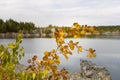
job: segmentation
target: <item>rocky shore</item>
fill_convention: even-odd
[[[93,35],[92,35],[88,33],[86,33],[86,35],[82,38],[102,38],[100,39],[104,38],[111,39],[112,38],[113,39],[120,38],[120,32],[118,33],[113,32],[115,33],[109,33],[105,32],[107,33],[100,33],[102,34],[97,33]],[[40,32],[42,33],[24,33],[22,34],[24,38],[54,38],[54,33],[47,34]],[[0,38],[5,39],[14,38],[12,39],[16,38],[16,37],[18,33],[12,32],[9,32],[5,33],[0,33]],[[66,36],[66,37],[70,38],[70,36],[67,36],[68,35],[66,32]]]
[[[4,38],[2,39],[7,38],[14,38],[12,39],[16,38],[16,37],[18,33],[13,33],[15,32],[10,33],[9,32],[5,33],[0,33],[0,38]],[[33,34],[25,33],[27,34],[22,34],[24,38],[40,38],[41,36],[42,35],[35,33],[37,34]]]
[[[99,66],[95,64],[90,61],[84,60],[80,60],[81,71],[79,72],[69,72],[67,75],[68,80],[112,80],[109,72],[104,66]],[[25,70],[27,68],[23,65],[19,64],[20,65],[17,65],[15,69],[17,73],[18,72]]]
[[[80,60],[81,71],[79,72],[69,73],[68,76],[68,80],[112,80],[110,74],[106,68],[102,66],[99,66],[95,64],[90,61],[84,60]]]

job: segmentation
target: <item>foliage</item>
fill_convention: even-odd
[[[114,32],[119,31],[120,33],[120,25],[115,25],[117,26],[96,26],[97,31],[101,33],[108,32]]]
[[[5,45],[0,45],[0,80],[11,80],[15,78],[17,76],[13,73],[15,73],[14,69],[17,64],[18,64],[20,59],[24,56],[23,47],[20,47],[20,43],[22,42],[22,35],[19,34],[16,39],[16,42],[14,43],[9,43],[7,47],[3,46]]]
[[[34,30],[35,29],[35,25],[31,22],[18,22],[11,19],[4,21],[1,19],[0,20],[0,33],[13,32],[17,32],[21,31],[31,33],[33,29]]]
[[[58,67],[60,64],[60,59],[58,53],[62,54],[66,59],[67,61],[68,59],[68,55],[72,55],[73,54],[72,51],[76,48],[78,53],[83,52],[81,51],[85,50],[89,52],[87,55],[88,58],[95,58],[96,56],[95,50],[94,50],[91,48],[87,49],[89,50],[84,49],[80,44],[79,46],[79,42],[73,42],[71,39],[67,44],[64,39],[65,39],[65,32],[63,28],[57,28],[56,32],[55,33],[55,37],[57,45],[56,49],[52,49],[51,51],[45,51],[44,54],[43,58],[40,60],[38,60],[36,55],[33,56],[32,59],[28,59],[29,66],[27,67],[25,71],[17,73],[14,70],[15,66],[19,63],[19,61],[24,55],[22,50],[24,49],[22,48],[20,48],[20,43],[22,42],[22,38],[20,34],[18,36],[15,43],[10,43],[9,42],[8,47],[3,47],[5,46],[1,45],[0,50],[0,79],[3,80],[5,79],[10,80],[58,80],[60,79],[67,80],[67,75],[68,71],[67,70],[63,68],[64,69],[59,70]],[[75,38],[84,36],[86,33],[87,32],[95,33],[96,31],[94,27],[90,27],[86,25],[82,25],[82,26],[77,23],[74,23],[72,28],[71,28],[69,33]]]
[[[60,59],[58,55],[58,53],[62,54],[66,59],[67,61],[68,59],[68,55],[72,55],[73,54],[72,51],[76,49],[74,48],[77,48],[77,52],[79,53],[83,51],[82,45],[81,47],[79,44],[79,42],[73,42],[71,39],[67,44],[64,39],[65,37],[65,32],[63,28],[58,28],[56,32],[55,31],[55,35],[57,46],[57,48],[50,51],[45,51],[42,60],[37,60],[37,56],[33,56],[33,58],[28,60],[29,65],[30,64],[27,69],[27,70],[31,70],[38,73],[38,72],[42,72],[44,76],[43,75],[42,79],[47,79],[52,80],[50,79],[54,80],[58,80],[62,78],[63,80],[67,80],[67,75],[66,77],[67,72],[66,69],[62,68],[64,69],[58,70],[58,66],[60,65]],[[96,31],[94,27],[89,27],[86,25],[82,25],[81,27],[78,23],[74,23],[73,26],[70,31],[72,36],[74,36],[76,38],[80,36],[86,35],[84,34],[87,32],[95,33]],[[95,50],[94,50],[91,48],[88,49],[90,50],[85,50],[89,52],[87,55],[88,58],[95,58],[96,56]],[[82,34],[79,34],[80,33]]]

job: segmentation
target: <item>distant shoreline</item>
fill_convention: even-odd
[[[103,33],[102,35],[86,35],[81,38],[89,38],[87,39],[92,38],[105,39],[103,38],[110,39],[120,39],[120,34],[107,34]],[[35,34],[31,33],[32,34],[28,33],[22,34],[23,36],[23,38],[54,38],[54,36],[52,35],[48,35],[50,36],[46,35],[43,35],[36,33]],[[10,32],[6,32],[8,33],[0,33],[0,39],[13,39],[17,37],[15,36],[19,33]],[[68,37],[68,36],[65,38],[71,38],[73,37]]]
[[[2,39],[6,38],[4,39],[11,38],[16,38],[16,37],[18,33],[11,32],[13,33],[8,32],[6,33],[0,33],[0,38],[4,38]],[[22,34],[24,38],[40,38],[41,37],[40,34],[33,34],[25,33],[27,34]]]

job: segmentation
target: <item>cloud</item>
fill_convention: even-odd
[[[91,0],[93,1],[87,0],[42,0],[44,1],[36,0],[0,0],[0,18],[5,19],[5,20],[9,18],[16,19],[14,20],[21,21],[31,21],[38,25],[42,26],[46,26],[50,24],[57,25],[71,25],[72,23],[77,21],[78,22],[82,24],[95,25],[104,25],[119,24],[120,17],[119,13],[120,15],[120,1],[118,0]]]

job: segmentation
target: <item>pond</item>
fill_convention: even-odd
[[[78,54],[76,50],[74,51],[72,56],[69,56],[69,59],[67,60],[63,57],[65,56],[60,55],[61,63],[59,68],[63,68],[63,67],[67,69],[69,71],[75,72],[79,72],[80,70],[80,59],[86,59],[91,61],[99,65],[102,65],[106,67],[109,71],[112,77],[112,80],[120,80],[120,39],[66,39],[66,42],[70,41],[68,40],[78,41],[80,45],[86,49],[91,48],[95,49],[97,54],[97,57],[93,59],[90,59],[86,58],[86,53],[88,52],[84,51],[82,53]],[[33,55],[37,55],[39,60],[40,59],[41,59],[43,55],[44,51],[51,51],[52,49],[56,49],[56,44],[55,39],[51,38],[27,38],[29,39],[24,39],[22,45],[24,47],[25,53],[26,53],[24,59],[23,57],[21,61],[19,62],[26,65],[28,65],[27,63],[27,59],[32,58]],[[6,43],[11,42],[15,40],[13,39],[0,39],[0,44],[8,44]]]

